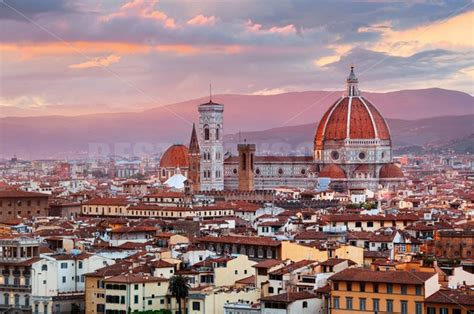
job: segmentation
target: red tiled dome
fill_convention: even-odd
[[[398,166],[395,165],[390,163],[385,165],[380,169],[379,176],[381,178],[403,178],[404,176],[403,172],[401,170]]]
[[[323,116],[318,127],[315,138],[315,145],[320,148],[324,140],[345,140],[346,138],[353,139],[375,139],[390,140],[390,132],[384,119],[375,107],[367,100],[360,96],[354,97],[345,96],[338,100]]]
[[[169,147],[165,152],[161,158],[160,163],[160,168],[166,168],[189,167],[188,152],[188,148],[184,145],[176,144]]]
[[[323,116],[318,126],[315,136],[314,143],[316,149],[322,149],[324,140],[366,139],[371,139],[390,140],[390,133],[387,125],[383,117],[371,102],[361,96],[357,86],[358,81],[351,67],[351,73],[347,80],[347,89],[346,94],[334,103],[326,112]]]
[[[370,169],[369,165],[365,164],[362,164],[358,166],[357,167],[354,172],[370,172],[371,169]]]
[[[323,167],[319,174],[319,177],[328,177],[334,179],[345,179],[346,175],[343,169],[339,166],[335,164],[328,164]]]

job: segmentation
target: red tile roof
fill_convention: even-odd
[[[236,236],[226,236],[216,237],[206,236],[204,237],[197,238],[198,243],[199,242],[224,243],[227,244],[239,244],[254,245],[271,246],[275,247],[279,246],[281,242],[276,240],[271,239],[266,237],[258,237]]]
[[[466,292],[458,290],[447,289],[443,289],[438,291],[430,296],[424,301],[427,303],[435,303],[450,304],[466,306],[474,306],[474,295],[466,293]]]
[[[87,201],[82,204],[85,205],[91,205],[120,206],[124,206],[128,205],[127,199],[125,198],[117,198],[106,197],[102,198],[95,198]]]
[[[167,279],[159,277],[155,277],[142,274],[138,273],[139,274],[133,273],[125,273],[127,274],[122,274],[115,276],[106,279],[105,282],[120,283],[136,283],[157,282],[165,282],[170,280],[168,279]]]
[[[407,284],[422,284],[432,277],[437,274],[433,272],[420,272],[398,271],[374,271],[369,269],[355,268],[349,268],[337,273],[329,278],[329,280],[336,281],[368,282],[392,283]]]
[[[15,198],[42,197],[47,198],[50,196],[47,194],[40,193],[34,192],[28,192],[20,190],[0,190],[0,198]]]

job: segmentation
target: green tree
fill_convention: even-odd
[[[188,295],[190,287],[189,281],[189,277],[184,276],[180,275],[176,275],[170,278],[169,287],[172,296],[175,297],[178,304],[178,314],[182,314],[182,305],[181,303]]]

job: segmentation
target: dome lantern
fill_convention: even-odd
[[[349,75],[346,81],[346,86],[347,84],[345,96],[359,96],[360,94],[359,90],[358,89],[358,79],[355,74],[354,71],[354,66],[351,66],[351,70]]]

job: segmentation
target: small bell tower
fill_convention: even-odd
[[[256,148],[256,144],[238,144],[239,162],[239,190],[244,191],[253,191],[255,186],[254,179],[254,160]]]

